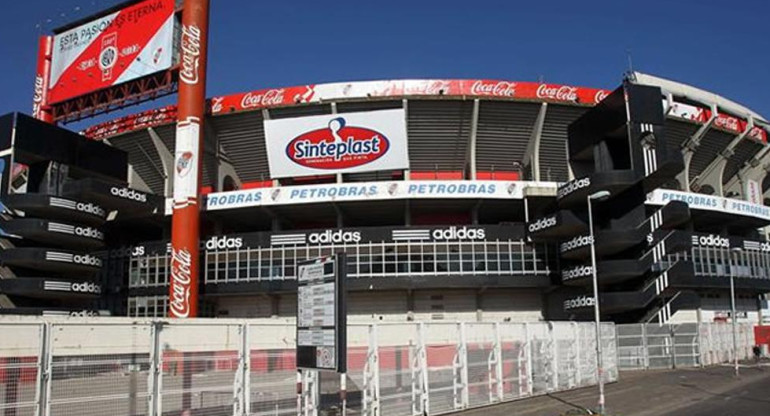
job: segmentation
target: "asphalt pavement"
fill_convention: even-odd
[[[746,365],[741,367],[739,378],[734,377],[732,367],[724,366],[670,370],[657,370],[621,372],[619,381],[606,386],[606,415],[611,416],[770,416],[770,367],[767,363],[760,365]],[[584,409],[595,409],[598,390],[595,386],[571,391],[517,401],[458,413],[463,416],[554,416],[588,414]]]

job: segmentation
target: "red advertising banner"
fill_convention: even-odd
[[[173,62],[172,52],[173,48],[175,0],[146,0],[118,11],[65,31],[54,36],[49,83],[49,104],[58,103],[101,89],[139,78],[170,68]]]
[[[95,125],[85,129],[83,133],[88,137],[92,139],[99,140],[124,133],[156,126],[171,123],[177,119],[177,105],[169,105],[163,107],[142,112],[118,118],[106,123]]]
[[[344,83],[316,84],[265,89],[210,98],[209,111],[213,115],[315,102],[372,97],[390,97],[397,98],[415,96],[479,97],[544,102],[571,103],[583,105],[595,105],[612,91],[602,89],[543,83],[490,80],[399,80],[395,81],[371,81]],[[673,102],[669,115],[703,124],[712,116],[710,109],[693,105]],[[85,132],[90,137],[99,138],[112,133],[97,134],[96,132],[122,132],[144,127],[142,123],[136,124],[134,119],[123,118],[93,127]],[[749,126],[747,120],[720,113],[714,123],[714,127],[740,134]],[[767,131],[755,125],[747,134],[747,138],[767,143]],[[164,108],[157,110],[157,124],[163,123],[163,117],[171,110]],[[139,114],[144,119],[155,119],[154,115],[149,112]]]
[[[569,102],[578,104],[595,105],[611,92],[601,89],[552,84],[490,80],[406,80],[402,81],[381,81],[309,85],[259,90],[225,96],[211,98],[211,114],[227,112],[314,102],[325,100],[365,97],[428,96],[438,95],[453,96],[493,97],[505,99],[535,100],[542,101]]]
[[[209,15],[209,0],[184,0],[180,49],[179,90],[176,136],[171,246],[171,274],[169,292],[169,313],[171,317],[178,318],[196,317],[198,313],[198,292],[200,263],[199,252],[200,220],[199,186],[202,169],[201,168],[203,125],[206,108],[205,92],[207,47]]]

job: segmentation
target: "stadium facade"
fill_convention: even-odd
[[[350,321],[584,319],[593,304],[586,196],[598,190],[611,190],[610,200],[595,203],[597,262],[604,318],[624,322],[714,321],[728,319],[730,275],[735,277],[739,320],[760,321],[765,293],[770,291],[770,247],[765,230],[770,221],[770,208],[765,205],[770,159],[767,142],[770,126],[761,115],[714,93],[644,74],[632,73],[616,91],[553,84],[484,80],[414,80],[337,83],[268,89],[211,98],[208,103],[202,177],[206,203],[202,208],[201,285],[202,315],[222,317],[293,317],[296,310],[295,266],[299,260],[345,251],[348,256]],[[170,218],[174,171],[187,169],[174,148],[176,108],[170,105],[87,128],[84,136],[127,152],[127,188],[111,192],[111,198],[137,206],[113,205],[104,227],[99,299],[87,312],[134,316],[167,316],[169,306]],[[37,311],[64,306],[41,287],[19,289],[7,298],[42,301]],[[335,146],[324,145],[323,135],[333,135]]]

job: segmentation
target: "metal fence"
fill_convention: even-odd
[[[622,324],[616,326],[617,336],[618,362],[619,368],[624,370],[690,367],[719,364],[732,361],[736,352],[733,348],[732,333],[732,325],[725,323],[686,323],[661,325],[652,323],[650,324]],[[750,358],[754,342],[753,324],[737,324],[738,359]]]
[[[299,406],[304,415],[317,415],[320,409],[340,408],[343,404],[339,398],[340,380],[337,374],[306,372],[299,378],[295,365],[294,326],[286,323],[260,323],[230,320],[193,320],[182,323],[94,319],[56,322],[26,321],[0,324],[0,416],[75,415],[163,415],[273,415],[296,414]],[[523,323],[416,323],[350,324],[348,331],[347,399],[344,404],[348,414],[375,415],[431,415],[596,384],[594,324],[588,323],[553,322]],[[607,382],[617,380],[616,336],[614,324],[602,324]],[[302,394],[297,394],[297,382],[302,383]]]

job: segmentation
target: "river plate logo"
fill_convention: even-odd
[[[389,140],[380,132],[363,127],[353,126],[347,126],[344,118],[340,117],[330,120],[327,127],[304,133],[296,137],[288,144],[286,151],[288,158],[301,166],[318,169],[333,170],[352,168],[370,163],[380,158],[386,154],[390,147]]]

